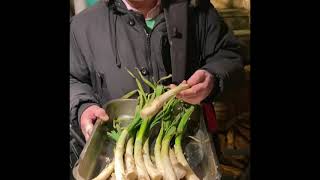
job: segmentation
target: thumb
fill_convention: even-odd
[[[175,88],[177,86],[174,84],[170,84],[169,87],[171,89]]]
[[[94,113],[96,117],[102,119],[103,121],[107,121],[109,118],[109,117],[106,113],[104,109],[100,108],[98,109],[94,112]]]
[[[204,81],[206,76],[205,75],[205,71],[203,70],[197,70],[187,81],[187,83],[191,86],[193,86],[197,84],[202,82],[203,81]]]

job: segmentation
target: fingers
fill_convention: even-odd
[[[98,118],[103,119],[101,120],[106,121],[110,118],[109,117],[106,113],[104,109],[100,108],[98,109],[94,112],[94,115]]]
[[[93,128],[93,120],[89,118],[85,118],[87,119],[83,119],[81,122],[81,129],[86,141],[88,140],[91,135]]]
[[[183,97],[191,97],[198,96],[201,91],[203,91],[206,87],[204,83],[200,83],[198,84],[197,84],[188,89],[185,90],[180,92],[179,95]]]
[[[93,124],[88,121],[88,122],[84,128],[84,132],[83,133],[86,141],[88,141],[90,137],[93,130]]]
[[[207,96],[206,93],[205,85],[201,84],[197,84],[191,88],[184,91],[180,93],[179,98],[188,103],[193,104],[200,104],[201,101]]]
[[[203,83],[201,83],[197,84],[186,90],[182,91],[178,94],[175,96],[179,99],[183,99],[182,100],[191,104],[197,104],[198,100],[198,99],[202,99],[201,98],[205,92],[203,91],[205,91],[207,87],[207,83],[205,82]],[[169,86],[171,89],[177,86],[173,84],[170,84]],[[183,83],[187,81],[182,82]],[[200,98],[196,98],[197,97],[198,97]]]
[[[200,104],[201,100],[202,102],[202,97],[198,96],[200,97],[189,97],[191,98],[187,97],[180,97],[179,99],[183,100],[183,101],[188,103],[191,104]]]
[[[178,86],[174,84],[170,84],[169,87],[171,89],[175,88],[176,87]],[[181,98],[181,97],[180,93],[179,93],[175,96],[179,99]],[[185,80],[181,83],[186,83],[186,80]]]
[[[206,71],[202,70],[198,70],[188,79],[187,83],[192,87],[179,93],[180,96],[187,97],[192,97],[198,95],[198,93],[204,89],[206,85],[206,83],[204,83],[206,80]]]
[[[206,77],[206,73],[205,75],[206,71],[204,70],[197,70],[187,81],[187,83],[191,86],[193,86],[204,81]]]
[[[177,86],[174,84],[170,84],[169,87],[171,89],[175,88]]]
[[[170,84],[169,87],[171,89],[176,87],[178,85],[174,84]],[[188,81],[184,80],[180,83],[182,84],[186,84],[187,82]]]
[[[213,83],[214,79],[212,75],[208,72],[204,70],[197,70],[187,81],[181,82],[183,83],[187,83],[192,87],[190,88],[180,92],[176,97],[188,103],[193,104],[198,104],[209,95],[213,88]],[[172,84],[168,87],[173,88],[177,86],[173,84]]]
[[[213,88],[213,84],[214,78],[210,73],[204,70],[198,70],[188,79],[187,83],[192,87],[190,88],[180,92],[177,96],[177,98],[181,99],[186,102],[192,104],[198,104],[209,95]]]
[[[107,121],[109,118],[104,109],[103,109],[96,105],[91,105],[93,106],[90,106],[82,113],[80,123],[82,132],[86,140],[87,141],[91,135],[93,129],[93,125],[97,118],[99,118],[104,121]]]

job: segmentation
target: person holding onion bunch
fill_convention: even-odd
[[[239,53],[239,43],[210,2],[206,4],[201,0],[104,0],[94,4],[73,17],[70,26],[70,120],[79,123],[80,128],[86,140],[90,137],[94,123],[97,118],[107,121],[109,117],[101,106],[109,100],[119,98],[133,89],[137,89],[135,81],[125,70],[129,69],[133,73],[137,67],[145,78],[156,81],[168,74],[172,74],[172,80],[166,83],[172,87],[184,81],[192,88],[180,92],[177,97],[188,103],[195,104],[206,102],[211,102],[220,94],[229,88],[243,76],[243,66],[241,57]],[[188,20],[180,23],[187,23],[186,28],[181,28],[184,24],[179,26],[180,20],[168,26],[168,21],[184,17]],[[164,7],[169,7],[169,14],[164,12]],[[146,92],[150,90],[147,86],[143,86]]]

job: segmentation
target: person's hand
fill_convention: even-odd
[[[99,118],[103,120],[103,121],[107,121],[109,118],[104,109],[96,105],[91,105],[93,106],[90,106],[84,110],[81,116],[80,123],[81,129],[86,141],[88,140],[91,135],[93,129],[93,125],[97,118]]]
[[[214,86],[214,76],[210,73],[205,70],[197,70],[186,82],[191,88],[181,91],[178,95],[177,93],[177,98],[181,99],[186,102],[192,104],[200,104],[200,102],[206,98],[211,92]],[[170,87],[171,88],[175,87],[175,85],[171,84]]]

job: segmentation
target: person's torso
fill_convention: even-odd
[[[167,35],[166,23],[162,12],[157,18],[153,29],[149,32],[146,31],[146,24],[143,16],[133,12],[129,12],[124,9],[116,9],[106,6],[103,2],[99,2],[94,7],[90,8],[80,15],[85,16],[87,23],[78,26],[80,30],[76,33],[79,47],[89,68],[91,78],[92,86],[98,98],[102,104],[109,100],[121,97],[128,92],[137,89],[136,81],[128,74],[127,69],[134,73],[138,78],[137,68],[145,77],[151,81],[156,81],[165,76],[171,73],[170,51],[170,47]],[[194,53],[188,53],[190,62],[194,62],[195,58]],[[144,90],[148,91],[149,89],[146,85]],[[197,44],[193,44],[193,51]],[[118,0],[116,3],[120,3]]]

